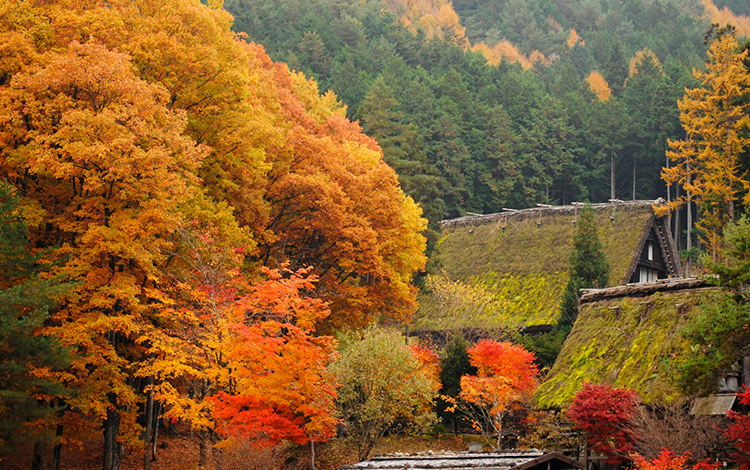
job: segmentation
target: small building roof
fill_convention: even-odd
[[[693,404],[690,411],[690,415],[724,415],[731,410],[737,400],[737,393],[725,393],[723,394],[716,394],[705,397],[701,397],[696,399]]]
[[[463,470],[475,469],[494,470],[583,470],[583,465],[564,455],[557,453],[546,453],[533,449],[534,450],[503,452],[445,452],[441,453],[423,452],[411,454],[394,454],[382,456],[376,456],[368,460],[353,465],[343,466],[340,470],[395,469],[412,469],[417,470],[426,469]]]
[[[419,298],[419,307],[414,325],[415,330],[448,330],[477,328],[488,330],[548,325],[556,322],[559,312],[558,305],[569,277],[568,270],[575,224],[582,205],[541,207],[447,220],[441,223],[442,231],[430,261],[432,273],[426,280],[427,289]],[[636,201],[593,204],[599,228],[599,237],[610,266],[610,285],[626,284],[635,274],[646,242],[653,238],[668,269],[668,276],[680,276],[677,253],[664,218],[656,217],[653,207],[664,202],[660,199],[652,201]]]
[[[584,382],[609,385],[635,390],[644,402],[668,403],[682,396],[670,381],[670,363],[689,353],[689,345],[679,332],[689,319],[698,313],[698,307],[718,294],[718,289],[700,278],[667,280],[651,283],[634,284],[605,289],[587,290],[582,297],[578,318],[553,367],[532,398],[540,408],[566,408]]]

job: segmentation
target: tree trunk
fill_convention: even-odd
[[[611,152],[611,182],[610,180],[611,186],[611,194],[610,198],[612,199],[616,199],[615,180],[615,153],[613,149]]]
[[[690,250],[693,246],[693,217],[692,198],[692,194],[686,191],[687,195],[687,225],[688,231],[687,229],[685,248],[686,250]],[[692,260],[688,257],[687,265],[685,271],[685,276],[689,276],[691,268]],[[687,163],[687,184],[690,184],[690,160]]]
[[[690,193],[688,193],[688,203],[684,206],[687,210],[687,232],[685,235],[686,239],[685,244],[685,249],[689,251],[693,246],[693,205],[690,199]],[[692,265],[693,261],[688,257],[686,270],[685,276],[690,276],[690,272],[692,269]]]
[[[104,422],[104,445],[103,470],[119,470],[120,464],[120,447],[117,440],[119,433],[120,416],[117,410],[110,408],[107,411],[107,417]],[[110,397],[110,402],[114,401],[113,397]]]
[[[633,160],[633,170],[632,191],[632,200],[635,201],[636,199],[636,165],[637,161],[634,155]]]
[[[683,246],[682,241],[681,227],[680,222],[681,222],[680,217],[680,211],[678,208],[675,212],[674,231],[674,238],[677,246],[677,250],[681,251]],[[678,184],[675,189],[675,199],[679,199],[680,195],[679,186]]]
[[[150,388],[147,394],[147,398],[145,414],[146,427],[144,441],[145,442],[144,449],[144,470],[150,470],[151,466],[151,448],[153,421],[153,409],[154,411],[153,394]],[[148,387],[153,386],[154,382],[153,376],[149,376],[148,381]]]
[[[32,470],[47,470],[47,447],[46,443],[40,442],[36,442],[33,449],[32,466],[31,465]]]
[[[61,454],[62,446],[61,439],[64,429],[62,424],[58,424],[56,428],[56,434],[57,440],[53,450],[53,464],[52,466],[53,470],[60,470],[61,464]]]
[[[156,461],[157,459],[156,455],[157,443],[159,432],[159,422],[161,411],[161,404],[160,402],[156,404],[156,409],[154,413],[153,422],[153,427],[154,433],[153,431],[152,448],[152,461]]]
[[[310,450],[309,459],[309,469],[312,470],[316,470],[315,461],[315,451],[314,440],[310,438],[309,443]]]
[[[199,467],[204,468],[209,468],[212,452],[211,453],[212,446],[210,436],[208,431],[199,431]]]
[[[668,183],[666,183],[667,202],[671,202],[671,185]],[[668,171],[669,167],[669,156],[666,156],[666,162],[665,167]]]
[[[501,445],[502,447],[502,416],[500,416],[497,422],[497,434],[498,432],[497,440],[497,444],[496,448],[498,452],[502,450]]]

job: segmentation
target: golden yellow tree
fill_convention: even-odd
[[[701,87],[686,90],[686,95],[678,103],[681,114],[680,118],[687,135],[684,140],[669,141],[668,158],[677,164],[664,170],[662,176],[668,184],[678,183],[684,187],[686,195],[672,201],[664,210],[672,210],[694,201],[698,205],[701,217],[697,226],[703,230],[702,241],[709,247],[712,258],[716,261],[720,258],[722,233],[726,224],[734,219],[734,204],[740,193],[750,190],[750,184],[740,172],[738,158],[750,141],[747,130],[750,123],[750,106],[744,98],[750,86],[750,77],[743,63],[748,51],[738,52],[738,43],[733,34],[721,34],[711,43],[708,53],[707,68],[705,72],[694,71],[694,76],[701,81]]]
[[[136,76],[129,55],[113,51],[93,39],[83,44],[73,42],[59,53],[50,52],[40,57],[40,65],[14,75],[9,85],[0,90],[0,168],[9,182],[23,189],[23,204],[46,221],[31,234],[38,245],[58,244],[57,254],[63,261],[52,271],[77,283],[53,315],[50,330],[62,344],[75,351],[67,379],[82,390],[69,401],[70,406],[99,419],[105,430],[104,468],[118,468],[121,443],[137,441],[138,431],[135,420],[138,400],[131,367],[143,354],[138,345],[151,335],[155,300],[161,297],[159,266],[166,261],[166,251],[171,245],[167,237],[180,219],[180,209],[196,192],[197,179],[194,174],[206,151],[181,133],[187,124],[184,114],[167,109],[168,95],[160,85],[150,84]]]
[[[607,101],[611,96],[611,91],[607,82],[605,78],[597,71],[592,71],[586,80],[589,85],[590,90],[595,94],[600,101]]]

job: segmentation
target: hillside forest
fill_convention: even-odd
[[[615,465],[628,461],[641,468],[717,468],[707,446],[697,445],[678,455],[639,444],[638,432],[596,426],[599,421],[632,423],[641,406],[631,392],[586,383],[567,413],[533,410],[531,396],[546,372],[534,354],[515,342],[486,338],[472,344],[458,336],[442,346],[405,339],[440,220],[465,214],[589,200],[665,198],[683,250],[699,245],[707,255],[702,266],[720,276],[734,331],[747,329],[745,297],[748,228],[738,220],[748,202],[748,112],[750,8],[742,1],[652,0],[364,0],[0,0],[0,468],[65,469],[73,450],[101,455],[101,469],[164,468],[154,456],[165,425],[182,427],[196,451],[195,468],[230,468],[235,455],[277,455],[257,467],[317,468],[316,452],[341,444],[344,460],[365,460],[387,435],[443,433],[462,426],[499,449],[510,422],[528,436],[523,446],[578,448],[585,442]],[[732,464],[743,465],[750,417],[738,413],[716,436],[733,449]],[[705,342],[697,366],[710,377],[750,341],[740,334],[727,350],[715,351],[716,341]],[[658,411],[641,420],[641,430],[667,414]],[[713,324],[705,325],[718,339],[730,334]]]

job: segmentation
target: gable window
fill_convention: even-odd
[[[647,258],[649,261],[653,261],[654,259],[653,241],[648,241],[647,244]]]
[[[641,266],[639,268],[639,282],[655,282],[658,278],[658,273],[656,270]]]

